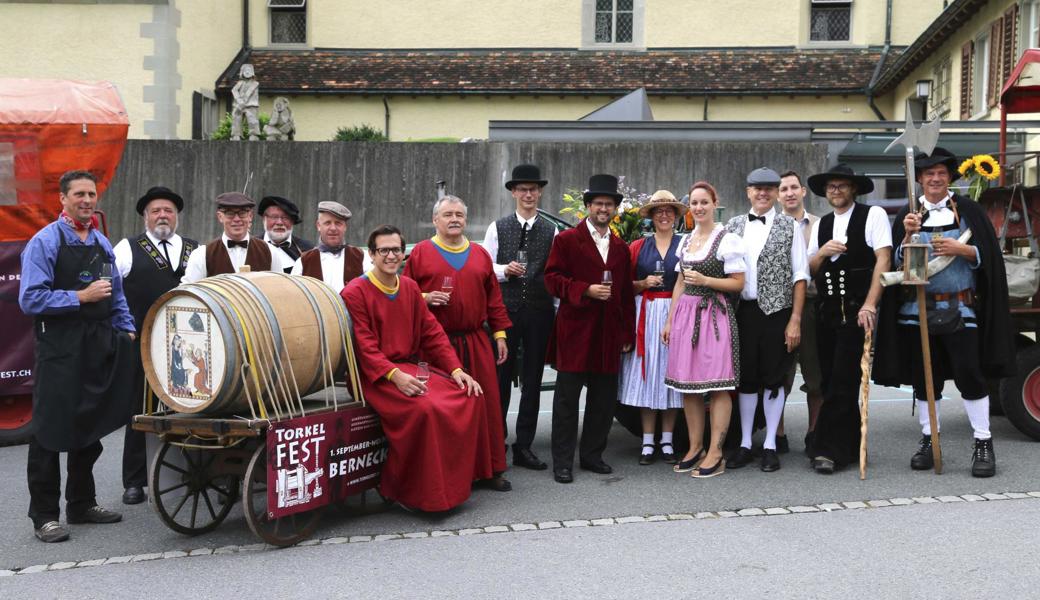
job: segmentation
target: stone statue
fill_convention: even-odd
[[[242,134],[242,125],[241,121],[244,114],[248,125],[249,140],[254,141],[259,139],[260,130],[258,117],[259,109],[259,84],[255,77],[253,66],[247,63],[242,65],[239,80],[232,89],[233,103],[231,118],[231,140],[241,140]]]
[[[264,128],[267,141],[274,141],[293,140],[296,131],[294,121],[288,99],[284,97],[277,97],[274,101],[274,108],[270,120]]]

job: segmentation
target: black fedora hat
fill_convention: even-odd
[[[856,188],[856,195],[868,194],[874,190],[874,183],[870,178],[860,175],[856,175],[852,168],[843,163],[839,163],[826,172],[815,174],[807,178],[807,184],[814,194],[821,197],[826,197],[826,187],[828,182],[833,179],[844,179],[853,182]]]
[[[151,188],[137,201],[136,210],[142,216],[148,203],[156,199],[165,199],[174,203],[179,213],[183,210],[184,202],[182,197],[166,187],[160,186],[156,186]]]
[[[612,197],[617,205],[622,199],[623,195],[618,190],[618,177],[607,174],[598,174],[590,176],[588,187],[583,194],[583,201],[587,206],[595,197],[604,196]]]
[[[951,152],[941,147],[935,147],[930,156],[920,152],[915,155],[915,178],[923,170],[940,164],[945,165],[950,173],[950,182],[960,178],[958,158]]]
[[[302,223],[299,214],[299,208],[292,202],[286,198],[275,196],[264,196],[261,200],[257,211],[259,215],[263,216],[264,212],[272,206],[276,206],[282,209],[292,219],[294,224]]]
[[[542,179],[539,167],[531,164],[521,164],[513,168],[511,179],[505,183],[505,187],[511,191],[516,184],[521,183],[534,183],[543,188],[549,181]]]

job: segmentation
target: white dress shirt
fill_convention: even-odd
[[[288,265],[293,264],[294,260],[287,252],[277,246],[269,236],[269,232],[265,231],[263,238],[268,245],[273,255],[279,255],[282,263]],[[293,234],[290,232],[289,236],[283,241],[291,243],[293,242]]]
[[[496,221],[492,221],[489,225],[483,240],[480,244],[489,254],[494,262],[497,258],[498,246],[498,237]],[[504,264],[493,263],[493,269],[499,282],[506,282],[506,277],[505,270],[508,263]],[[522,228],[526,225],[528,230],[533,229],[535,222],[538,218],[538,214],[529,219],[525,219],[515,212],[514,214]],[[552,226],[554,238],[558,233],[558,229],[554,226]]]
[[[767,212],[763,215],[766,219],[765,224],[757,220],[751,220],[745,226],[743,238],[746,250],[747,270],[745,274],[745,285],[740,298],[747,300],[757,300],[757,277],[758,259],[765,244],[777,213],[774,207]],[[799,281],[809,281],[808,264],[804,239],[796,228],[791,244],[792,286]],[[747,220],[746,214],[740,217]]]
[[[588,229],[600,255],[604,263],[606,263],[609,251],[611,232],[609,226],[605,235],[601,235],[587,218],[585,221]]]
[[[322,272],[322,280],[338,294],[345,286],[343,278],[345,252],[342,250],[337,253],[319,251],[319,256]],[[371,270],[374,265],[367,251],[363,251],[363,259],[362,272],[366,273]],[[303,276],[302,257],[294,262],[290,275]]]
[[[133,257],[130,238],[123,238],[113,249],[115,260],[115,265],[123,278],[128,275],[132,267]],[[175,271],[179,268],[183,245],[182,237],[174,233],[166,246],[172,270]],[[145,231],[146,236],[162,256],[164,248],[161,241],[149,231]]]
[[[194,250],[189,256],[185,274],[182,278],[181,283],[191,283],[202,279],[208,276],[206,265],[206,246],[204,243]],[[221,241],[229,255],[230,261],[236,273],[245,263],[248,248],[237,247],[231,248],[227,247],[228,238],[226,233],[221,233]],[[291,267],[292,263],[286,254],[271,251],[271,271],[283,273],[285,268]],[[251,238],[247,237],[246,242]]]
[[[879,206],[870,206],[865,226],[865,235],[867,245],[874,250],[892,246],[891,230],[885,210]],[[832,233],[832,238],[842,243],[847,243],[847,230],[853,211],[852,207],[840,215],[835,212]],[[809,260],[819,252],[819,220],[813,226],[808,252]],[[829,258],[833,263],[840,255],[836,255]]]

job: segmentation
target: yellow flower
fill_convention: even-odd
[[[613,224],[610,224],[610,229],[614,235],[618,236],[616,237],[621,237],[621,233],[619,229]]]
[[[633,207],[626,211],[627,214],[638,214],[639,210],[639,207]]]
[[[619,215],[615,215],[612,220],[613,223],[620,223],[621,219],[621,216]]]
[[[983,177],[991,181],[999,177],[1001,170],[998,162],[991,155],[977,155],[970,159],[974,162],[976,171]]]
[[[962,162],[958,170],[961,176],[963,177],[967,176],[969,170],[971,170],[974,165],[974,162],[972,158],[968,158]]]

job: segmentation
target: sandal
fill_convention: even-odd
[[[705,457],[706,453],[704,449],[702,449],[689,460],[684,460],[679,462],[673,466],[673,471],[679,473],[683,473],[691,471],[698,466]]]

